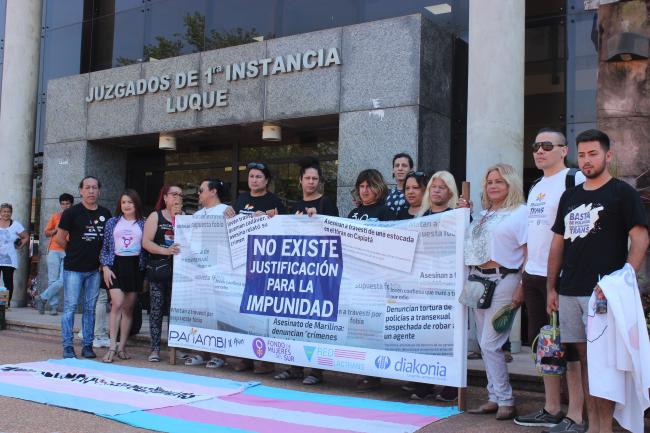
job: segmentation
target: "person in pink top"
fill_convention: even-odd
[[[131,328],[133,309],[138,293],[142,290],[146,260],[146,253],[142,246],[142,240],[144,228],[144,221],[141,201],[137,192],[131,189],[126,189],[121,195],[115,212],[115,216],[107,222],[100,258],[104,283],[109,291],[111,303],[111,309],[109,317],[109,335],[110,341],[109,348],[104,357],[103,362],[112,363],[115,356],[123,360],[130,359],[130,355],[124,350]],[[117,341],[119,330],[119,344]]]

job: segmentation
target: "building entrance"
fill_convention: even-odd
[[[159,151],[149,139],[135,148],[131,145],[127,158],[127,172],[126,185],[137,190],[142,196],[147,211],[153,208],[160,188],[166,184],[176,184],[184,190],[185,212],[192,213],[199,208],[197,189],[201,181],[206,178],[219,178],[225,183],[229,192],[226,202],[234,201],[239,194],[247,190],[247,174],[246,165],[250,162],[264,162],[270,167],[273,177],[269,188],[282,199],[287,206],[291,206],[302,194],[298,183],[299,173],[298,161],[306,155],[320,159],[325,179],[325,193],[336,198],[338,154],[338,115],[282,121],[282,140],[278,142],[264,141],[261,137],[262,124],[251,124],[177,132],[177,151]]]

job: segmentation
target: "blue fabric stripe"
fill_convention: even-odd
[[[198,422],[186,421],[151,413],[144,411],[130,413],[114,416],[105,416],[105,418],[111,419],[126,424],[137,427],[169,433],[186,433],[190,432],[199,433],[255,433],[251,431],[229,427],[212,425]]]
[[[244,394],[268,398],[283,400],[292,400],[349,407],[363,409],[371,409],[390,412],[398,412],[443,418],[461,413],[457,407],[439,407],[368,399],[336,395],[320,394],[277,388],[260,385],[256,387],[250,388],[244,391]]]
[[[0,388],[0,395],[61,407],[79,410],[100,415],[108,413],[123,413],[137,411],[141,411],[141,409],[133,406],[109,402],[87,398],[79,398],[73,395],[42,390],[23,386],[19,386],[8,384],[3,384]]]
[[[95,361],[75,359],[52,359],[47,361],[48,362],[75,367],[80,367],[122,374],[177,381],[205,386],[210,386],[235,389],[251,387],[256,386],[260,382],[240,382],[224,379],[186,374],[167,371],[160,371],[152,369],[122,366]]]

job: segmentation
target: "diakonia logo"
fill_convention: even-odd
[[[308,360],[309,361],[311,362],[312,357],[315,350],[315,347],[313,346],[303,346],[305,354]]]
[[[542,201],[545,197],[546,194],[544,193],[539,193],[536,198],[537,201]]]
[[[387,369],[391,366],[391,361],[389,357],[384,355],[381,355],[376,357],[375,362],[375,366],[379,369]]]
[[[261,359],[265,354],[266,352],[266,345],[263,339],[259,338],[255,338],[252,342],[252,345],[255,356]]]

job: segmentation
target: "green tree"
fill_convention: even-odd
[[[197,11],[192,14],[186,14],[182,19],[185,30],[184,34],[174,33],[171,38],[160,36],[155,36],[155,44],[145,44],[143,51],[143,58],[146,62],[151,58],[162,59],[181,55],[184,47],[191,47],[192,53],[240,45],[253,42],[261,35],[254,27],[249,30],[239,27],[221,32],[213,29],[206,35],[206,23],[205,16]],[[139,60],[122,57],[115,59],[118,67],[135,63]],[[268,33],[263,39],[274,39],[274,34]]]

